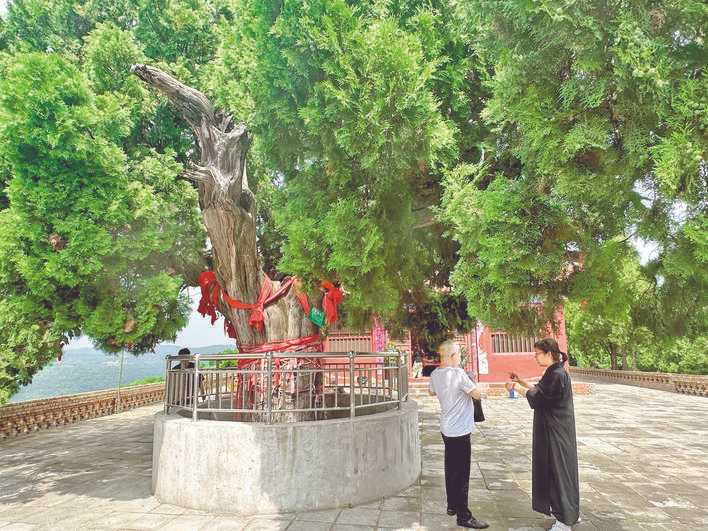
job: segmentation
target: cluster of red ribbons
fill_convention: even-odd
[[[327,324],[331,325],[335,323],[339,320],[338,310],[337,307],[342,302],[343,294],[341,288],[337,287],[328,281],[324,280],[321,284],[321,288],[325,292],[322,303],[324,313]],[[306,315],[310,313],[311,307],[306,294],[302,293],[298,293],[297,296]]]
[[[275,292],[269,278],[265,277],[258,297],[255,303],[251,304],[241,302],[229,296],[221,287],[213,271],[204,271],[199,275],[198,280],[201,292],[201,299],[197,311],[203,316],[210,316],[212,325],[218,318],[217,311],[220,298],[232,308],[250,311],[249,325],[259,331],[264,331],[264,308],[287,293],[294,282],[294,277],[287,277]],[[239,347],[242,352],[296,351],[311,347],[315,342],[315,338],[319,341],[319,336],[309,336],[302,338],[266,343],[249,347]],[[334,324],[339,318],[337,308],[343,297],[342,290],[326,280],[321,285],[325,293],[323,300],[323,309],[327,323]],[[297,294],[306,314],[310,312],[310,305],[305,294]],[[225,319],[225,329],[229,337],[237,338],[236,332],[229,321]]]
[[[269,342],[258,345],[245,345],[239,346],[240,353],[248,354],[274,352],[298,352],[316,346],[321,348],[322,344],[322,339],[320,334],[292,339]]]
[[[239,351],[244,354],[260,354],[270,352],[300,352],[305,350],[312,351],[311,348],[315,351],[322,350],[323,346],[321,337],[317,335],[303,337],[287,340],[269,342],[258,345],[247,345],[239,346]],[[259,357],[252,359],[241,359],[238,363],[239,369],[247,365],[254,362],[259,361]],[[274,358],[275,369],[279,371],[281,367],[282,358]],[[276,386],[280,379],[280,373],[276,372]]]

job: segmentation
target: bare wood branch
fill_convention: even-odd
[[[416,195],[412,212],[414,219],[414,229],[421,229],[440,224],[440,220],[437,218],[433,209],[439,202],[440,198],[439,190],[425,189],[421,189]]]
[[[132,73],[167,96],[173,102],[193,128],[197,127],[204,121],[215,125],[215,109],[209,99],[201,92],[182,83],[170,75],[155,67],[142,64],[136,64],[131,67]]]
[[[210,183],[212,180],[212,175],[208,168],[194,164],[191,164],[181,175],[182,178],[198,183]]]

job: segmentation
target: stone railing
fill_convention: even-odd
[[[164,383],[157,383],[124,388],[120,390],[120,401],[116,390],[105,390],[9,404],[0,407],[0,440],[58,426],[75,423],[82,420],[104,416],[158,402],[164,400]]]
[[[633,371],[626,371],[590,368],[571,367],[571,375],[588,379],[632,385],[698,396],[708,396],[708,376],[664,373]]]

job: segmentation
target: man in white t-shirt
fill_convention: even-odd
[[[460,356],[459,347],[453,340],[447,340],[440,345],[438,349],[441,359],[440,367],[434,370],[431,375],[429,385],[430,394],[437,397],[441,405],[440,427],[445,447],[445,477],[447,500],[447,515],[457,515],[457,525],[467,528],[482,529],[488,528],[488,524],[475,518],[468,507],[468,497],[471,454],[470,434],[474,428],[474,411],[472,399],[480,399],[481,395],[476,386],[460,366]]]

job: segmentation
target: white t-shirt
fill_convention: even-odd
[[[429,384],[430,390],[436,394],[441,406],[440,427],[442,434],[448,437],[464,436],[472,432],[474,428],[474,411],[472,399],[468,393],[477,387],[462,368],[455,367],[436,368],[431,374]]]

